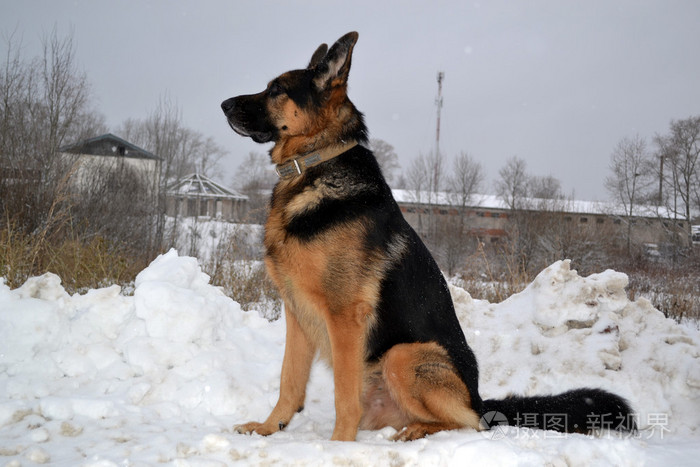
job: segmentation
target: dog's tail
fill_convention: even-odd
[[[635,416],[629,404],[624,398],[600,389],[583,388],[569,391],[558,395],[536,396],[531,397],[511,396],[502,400],[483,400],[484,414],[481,420],[487,429],[498,425],[509,425],[571,433],[589,433],[599,430],[637,431]]]

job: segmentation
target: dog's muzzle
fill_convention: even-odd
[[[251,109],[258,111],[261,107],[254,101],[251,102],[250,96],[238,96],[226,100],[222,102],[221,107],[227,119],[229,126],[239,135],[252,138],[256,143],[265,143],[273,140],[276,134],[275,129],[265,119],[261,120]]]

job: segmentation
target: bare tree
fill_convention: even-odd
[[[530,177],[528,181],[528,191],[531,197],[535,198],[552,200],[561,199],[563,196],[560,180],[550,175],[546,176],[535,176]]]
[[[484,173],[481,164],[472,157],[466,152],[462,152],[453,160],[452,171],[447,180],[448,191],[450,192],[454,204],[462,208],[466,207],[469,202],[471,197],[480,190],[484,180]]]
[[[242,193],[248,196],[248,221],[254,223],[263,224],[267,216],[268,204],[271,192],[278,178],[271,166],[269,157],[259,152],[251,151],[246,158],[238,167],[233,178],[234,186]]]
[[[198,171],[204,173],[212,175],[221,175],[221,171],[220,162],[229,152],[222,146],[215,142],[214,138],[210,136],[206,137],[201,136],[200,143],[194,151],[194,157],[198,166]]]
[[[527,271],[534,254],[536,244],[535,239],[537,230],[531,216],[525,211],[528,203],[528,192],[530,176],[526,173],[526,161],[513,155],[499,171],[499,179],[496,183],[496,192],[510,210],[507,230],[508,234],[507,247],[503,249],[510,257],[507,262],[522,272]]]
[[[425,158],[421,153],[417,158],[413,159],[405,175],[407,189],[412,192],[413,201],[418,202],[423,202],[422,196],[429,189],[429,170],[427,167]]]
[[[5,39],[7,51],[0,77],[0,152],[2,156],[4,169],[11,168],[15,170],[20,168],[22,155],[27,154],[29,148],[28,139],[31,135],[22,129],[28,120],[27,105],[20,105],[28,99],[31,76],[29,67],[22,61],[20,53],[22,43],[17,43],[14,33]]]
[[[440,191],[444,189],[444,156],[439,152],[435,152],[431,151],[426,157],[425,163],[428,170],[429,178],[429,192],[437,195]]]
[[[473,239],[469,238],[466,224],[467,214],[467,207],[475,205],[474,196],[480,189],[484,179],[484,174],[481,164],[465,152],[461,152],[453,161],[451,174],[447,178],[448,198],[452,208],[448,212],[446,219],[440,227],[440,235],[437,241],[441,246],[444,253],[443,263],[447,269],[448,274],[453,274],[458,266],[465,260],[467,253],[473,246]]]
[[[632,216],[639,200],[645,196],[653,180],[653,168],[645,140],[638,135],[631,138],[624,138],[617,144],[610,157],[610,169],[612,174],[605,179],[605,185],[614,200],[622,204],[627,215]]]
[[[2,102],[0,106],[0,152],[3,156],[0,162],[1,206],[6,215],[0,222],[10,217],[20,226],[30,232],[46,221],[51,206],[56,206],[57,190],[70,167],[70,162],[58,156],[58,150],[62,145],[86,136],[88,132],[104,128],[104,117],[90,107],[89,87],[85,73],[77,69],[75,61],[72,33],[61,38],[54,27],[50,34],[42,38],[42,56],[27,61],[21,57],[22,43],[16,40],[14,33],[6,39],[7,49],[4,66],[0,73],[0,93]]]
[[[46,168],[55,162],[55,154],[61,146],[86,136],[93,128],[104,128],[104,117],[92,109],[89,102],[90,90],[86,75],[76,67],[72,34],[61,38],[54,27],[51,34],[42,38],[42,56],[25,62],[21,56],[22,43],[15,40],[14,33],[6,39],[7,47],[4,68],[0,76],[1,107],[0,148],[6,161],[13,167],[30,165],[38,169]]]
[[[484,173],[481,164],[465,152],[461,152],[453,161],[451,174],[447,177],[448,197],[451,205],[457,208],[458,212],[457,217],[455,236],[463,241],[465,233],[466,207],[475,205],[474,195],[480,190],[484,180]]]
[[[150,258],[159,245],[154,245],[152,223],[153,197],[143,195],[149,189],[142,182],[140,172],[129,169],[127,164],[113,164],[106,158],[90,170],[89,176],[82,177],[81,170],[85,169],[77,157],[60,152],[62,147],[106,132],[104,117],[92,107],[90,88],[86,74],[77,67],[72,33],[62,37],[55,28],[41,39],[41,54],[34,58],[22,57],[22,44],[13,32],[6,40],[7,52],[0,70],[0,231],[21,237],[20,245],[27,250],[23,266],[28,273],[38,274],[57,264],[53,261],[75,248],[75,256],[91,256],[94,247],[111,253],[130,251],[133,258]],[[123,269],[124,265],[117,261],[112,271]],[[66,281],[76,281],[74,276]]]
[[[660,196],[669,209],[685,221],[684,225],[689,243],[691,239],[691,226],[693,207],[700,207],[700,116],[670,122],[670,132],[664,136],[657,136],[658,155],[661,162],[660,176],[664,193]]]
[[[632,218],[635,214],[635,210],[640,202],[648,197],[650,188],[654,182],[654,170],[650,155],[647,149],[646,141],[638,135],[630,138],[623,138],[616,146],[611,155],[610,164],[611,175],[605,179],[605,185],[615,201],[621,203],[627,217],[627,235],[626,242],[628,255],[631,254],[631,238]]]
[[[123,138],[150,151],[162,159],[160,178],[161,187],[158,204],[155,229],[157,237],[170,244],[175,244],[182,224],[175,218],[166,236],[165,229],[165,187],[176,180],[194,172],[204,173],[211,177],[219,172],[219,162],[227,152],[224,148],[215,143],[213,139],[186,127],[183,122],[181,109],[173,99],[166,94],[160,96],[155,108],[144,120],[130,119],[125,120],[118,131]],[[191,239],[197,236],[197,225],[192,226]]]
[[[55,27],[50,36],[42,38],[43,54],[40,70],[40,76],[42,80],[44,110],[48,126],[46,130],[46,154],[50,154],[69,141],[69,138],[77,140],[82,136],[78,122],[88,103],[89,87],[86,74],[78,70],[75,62],[73,38],[71,33],[64,38],[59,37]]]
[[[376,158],[382,170],[384,176],[389,184],[393,185],[395,171],[400,168],[397,155],[392,145],[381,139],[370,139],[369,146]]]
[[[505,166],[499,170],[499,175],[500,179],[496,182],[496,192],[511,210],[522,209],[524,200],[528,195],[528,181],[529,177],[526,172],[526,161],[515,156],[508,160]]]
[[[122,137],[150,151],[163,159],[161,167],[161,182],[166,185],[179,178],[194,172],[205,173],[209,176],[217,174],[220,169],[219,162],[228,152],[210,137],[206,137],[201,133],[184,126],[181,108],[167,94],[160,97],[154,109],[145,120],[129,119],[123,122],[119,130]]]
[[[511,211],[508,215],[507,238],[503,251],[508,257],[507,263],[509,267],[517,269],[518,274],[530,273],[532,269],[544,267],[545,263],[554,259],[571,258],[575,256],[576,250],[573,246],[575,239],[582,239],[576,228],[565,222],[567,205],[567,201],[562,193],[560,181],[552,176],[539,176],[527,174],[525,160],[513,156],[499,172],[500,179],[496,183],[497,192]]]
[[[541,176],[533,175],[528,177],[527,190],[529,197],[523,204],[523,207],[542,211],[551,211],[562,210],[564,206],[564,201],[565,197],[562,191],[561,182],[556,178],[550,175],[546,176]]]
[[[71,206],[71,215],[81,223],[81,235],[89,237],[97,236],[113,242],[123,242],[133,254],[152,253],[160,246],[160,239],[155,237],[158,231],[154,228],[158,219],[154,204],[155,198],[152,189],[152,182],[147,174],[134,168],[125,162],[123,158],[114,158],[102,157],[90,167],[87,176],[81,177],[80,184]]]
[[[406,174],[406,184],[414,202],[426,205],[418,214],[419,224],[419,232],[424,236],[426,240],[436,235],[437,221],[434,211],[434,206],[437,204],[443,179],[443,161],[442,157],[432,152],[427,155],[421,154],[413,160]]]

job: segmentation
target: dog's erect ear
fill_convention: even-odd
[[[333,45],[320,63],[316,67],[316,75],[314,78],[314,83],[319,89],[323,89],[346,84],[348,78],[351,62],[352,53],[354,46],[357,41],[359,36],[357,32],[350,32],[342,37]]]
[[[316,67],[323,59],[327,55],[328,48],[327,44],[323,43],[317,49],[314,53],[309,63],[307,68],[310,69]]]

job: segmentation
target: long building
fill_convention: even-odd
[[[661,244],[676,241],[686,245],[689,241],[687,220],[676,217],[667,208],[647,205],[636,207],[632,216],[627,215],[624,207],[614,203],[571,200],[524,199],[519,203],[522,207],[516,211],[510,208],[500,196],[475,194],[465,199],[456,194],[444,192],[433,193],[422,191],[394,189],[393,194],[398,203],[405,218],[421,235],[427,235],[431,226],[439,225],[461,216],[467,232],[485,242],[497,242],[507,236],[510,222],[515,215],[526,216],[558,215],[560,221],[582,229],[594,229],[607,235],[619,235],[625,238],[629,227],[633,243]]]

